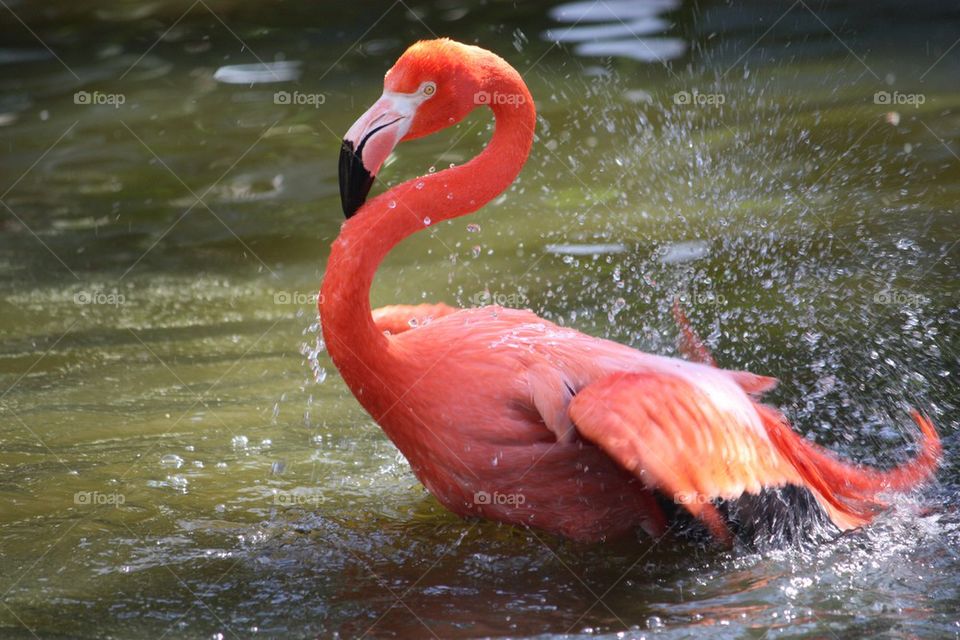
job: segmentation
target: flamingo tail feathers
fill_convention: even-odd
[[[716,367],[717,364],[710,350],[692,327],[678,299],[675,299],[672,308],[673,317],[680,330],[679,349],[684,356],[691,361]]]
[[[678,299],[672,305],[672,313],[680,331],[678,347],[682,355],[690,361],[718,368],[716,360],[703,340],[690,323]],[[740,371],[724,370],[744,391],[751,395],[758,396],[771,390],[777,386],[778,382],[776,378],[754,374],[746,371]]]
[[[942,453],[940,439],[930,419],[915,411],[911,413],[922,434],[921,450],[914,459],[890,470],[880,470],[858,466],[841,461],[826,449],[801,437],[793,431],[780,413],[769,407],[757,404],[757,409],[771,439],[784,457],[790,461],[810,488],[816,492],[835,524],[844,529],[858,527],[868,522],[887,505],[879,495],[888,492],[899,492],[911,490],[934,474]]]

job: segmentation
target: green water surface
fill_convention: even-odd
[[[665,64],[578,52],[574,43],[553,44],[542,32],[567,29],[548,2],[151,2],[8,2],[0,8],[0,636],[7,638],[492,637],[956,637],[960,630],[960,471],[957,466],[960,220],[960,12],[948,3],[692,2],[661,12],[663,36],[681,41],[686,52]],[[658,353],[677,354],[669,304],[678,295],[723,366],[777,376],[783,381],[772,397],[802,433],[859,461],[889,466],[914,452],[909,406],[927,410],[944,437],[945,461],[935,484],[899,502],[873,526],[817,548],[751,552],[637,537],[590,547],[531,531],[457,519],[424,492],[400,455],[348,392],[321,346],[314,296],[341,219],[336,172],[340,136],[380,93],[383,74],[410,42],[441,34],[494,49],[522,72],[538,105],[538,136],[529,162],[513,188],[474,216],[427,229],[392,252],[374,283],[373,303],[441,301],[466,307],[490,299],[532,309],[556,322]],[[399,147],[375,190],[472,158],[491,135],[490,116],[481,110],[449,132]],[[295,80],[234,84],[213,77],[223,66],[299,61]],[[634,24],[613,0],[603,25]],[[277,91],[308,96],[298,104],[277,103]]]

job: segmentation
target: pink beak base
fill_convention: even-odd
[[[388,96],[383,96],[375,103],[350,127],[342,142],[339,164],[339,178],[341,201],[345,216],[349,218],[356,213],[364,203],[377,173],[391,152],[399,142],[409,125],[409,115],[396,108],[395,100]]]

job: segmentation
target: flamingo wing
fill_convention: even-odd
[[[658,372],[622,372],[609,375],[583,388],[569,404],[569,414],[581,436],[598,446],[647,485],[666,494],[703,521],[718,539],[729,542],[730,533],[715,504],[719,500],[736,500],[746,493],[757,494],[763,489],[792,485],[807,489],[836,526],[844,531],[867,524],[887,504],[877,495],[883,492],[911,489],[934,472],[940,456],[940,440],[929,420],[915,413],[914,417],[924,437],[919,456],[898,468],[882,471],[850,465],[793,432],[783,417],[772,408],[755,403],[746,395],[717,387],[717,380],[701,380]]]
[[[755,417],[718,402],[700,386],[679,376],[653,372],[622,372],[607,376],[581,390],[570,403],[569,412],[580,434],[600,447],[622,466],[639,477],[647,486],[659,490],[702,520],[719,540],[729,541],[730,534],[715,505],[719,499],[736,499],[746,492],[759,493],[763,488],[802,483],[798,472],[779,452]]]

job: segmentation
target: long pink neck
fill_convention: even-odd
[[[430,225],[474,212],[506,189],[518,175],[529,153],[535,126],[535,110],[531,96],[517,73],[510,68],[508,72],[493,78],[485,88],[491,95],[521,96],[507,104],[491,104],[496,119],[494,135],[484,151],[466,164],[405,182],[368,202],[355,216],[344,223],[332,247],[321,289],[319,306],[324,338],[331,357],[355,395],[366,405],[364,391],[366,387],[386,383],[379,372],[387,371],[386,362],[395,358],[390,349],[390,340],[376,328],[371,315],[370,292],[375,272],[387,253],[404,238]]]

